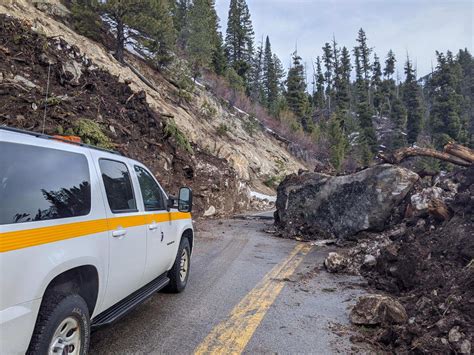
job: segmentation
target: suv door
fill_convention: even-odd
[[[147,258],[145,270],[145,281],[150,281],[167,271],[170,264],[174,259],[173,248],[170,247],[174,240],[172,232],[169,228],[169,223],[171,222],[170,215],[166,208],[166,197],[163,191],[150,172],[142,166],[135,164],[134,169],[139,184],[144,207],[147,226]]]
[[[106,208],[109,233],[109,270],[104,309],[113,305],[144,285],[143,279],[146,257],[146,228],[144,215],[137,207],[137,191],[132,182],[129,165],[123,160],[119,160],[114,157],[108,158],[97,156],[95,160],[102,182],[103,199]]]

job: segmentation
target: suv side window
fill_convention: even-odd
[[[100,159],[99,164],[104,184],[109,205],[112,212],[115,213],[138,212],[137,207],[129,172],[127,167],[124,163],[117,161],[105,159]]]
[[[76,217],[88,215],[91,208],[91,190],[88,161],[86,157],[82,154],[54,149],[0,141],[0,225]]]
[[[165,210],[165,205],[164,200],[162,192],[160,188],[154,179],[146,170],[139,166],[135,166],[135,171],[137,175],[139,182],[140,188],[142,193],[145,210],[148,211]]]

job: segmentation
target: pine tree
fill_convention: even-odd
[[[391,79],[395,71],[395,66],[396,60],[394,52],[390,49],[387,55],[385,62],[385,66],[384,71],[383,73],[385,78],[390,79]]]
[[[461,71],[458,63],[453,60],[452,54],[448,51],[446,56],[442,53],[436,52],[438,64],[430,82],[432,92],[431,96],[432,104],[430,115],[431,129],[434,136],[437,147],[440,148],[449,141],[455,141],[459,139],[461,132],[462,125],[461,124],[460,113],[462,97],[458,92],[459,88]]]
[[[326,88],[326,92],[325,93],[327,106],[330,111],[332,106],[333,87],[332,89],[333,83],[333,64],[334,58],[332,49],[330,43],[326,42],[323,48],[323,54],[322,58],[326,71],[324,72],[324,76]]]
[[[345,157],[348,144],[347,139],[345,136],[341,119],[337,114],[333,114],[330,119],[328,123],[328,135],[330,150],[330,161],[334,168],[339,171],[343,162]]]
[[[286,72],[281,61],[275,53],[273,55],[273,62],[276,80],[278,84],[278,95],[281,96],[281,95],[285,90],[285,84]]]
[[[295,52],[293,55],[293,64],[288,73],[287,84],[286,100],[290,109],[300,120],[301,124],[306,131],[312,126],[308,119],[308,110],[309,106],[308,97],[306,93],[306,86],[304,70],[304,66],[301,61],[303,59]]]
[[[346,47],[343,47],[341,51],[340,58],[340,63],[337,64],[335,72],[336,78],[335,82],[336,98],[335,96],[336,104],[336,109],[347,113],[350,109],[351,95],[350,91],[351,85],[350,79],[352,67],[351,63],[350,54]]]
[[[278,75],[274,60],[274,56],[271,49],[271,44],[268,35],[266,38],[264,54],[263,67],[263,75],[265,98],[265,104],[268,109],[272,112],[274,112],[278,103],[279,93],[279,81],[282,79]]]
[[[393,97],[393,100],[391,106],[390,116],[395,126],[395,131],[393,135],[393,140],[391,144],[390,148],[394,150],[405,146],[407,142],[405,133],[407,121],[407,112],[403,103],[399,98]]]
[[[213,14],[214,9],[211,0],[194,0],[189,13],[189,28],[190,30],[188,44],[188,52],[193,72],[194,78],[198,77],[201,69],[206,68],[210,68],[212,64],[212,56],[215,50],[215,42],[218,35],[216,32]]]
[[[249,84],[250,88],[249,90],[251,99],[255,102],[264,103],[265,99],[264,76],[264,62],[263,43],[260,43],[256,51],[255,56],[252,61],[252,66],[250,75],[249,80]]]
[[[359,136],[360,144],[362,152],[363,160],[366,165],[370,159],[371,159],[367,152],[371,151],[373,155],[378,149],[376,137],[372,119],[372,111],[368,94],[368,84],[365,78],[364,61],[363,57],[361,55],[361,51],[360,47],[355,47],[354,49],[356,76],[355,88],[356,94],[356,111],[359,122],[361,133]]]
[[[82,35],[90,38],[96,41],[100,41],[100,34],[101,20],[98,12],[99,4],[97,0],[75,0],[70,3],[72,25],[73,25],[75,31]]]
[[[326,105],[325,100],[324,86],[325,80],[322,70],[320,57],[318,56],[316,60],[316,75],[315,79],[316,85],[316,90],[313,99],[314,104],[316,108],[320,110],[324,109]]]
[[[248,78],[247,78],[254,51],[253,44],[254,33],[249,10],[245,0],[231,0],[229,10],[228,21],[225,44],[228,61],[242,78],[248,83]]]
[[[421,133],[423,112],[422,113],[421,91],[416,79],[416,74],[408,55],[404,68],[406,77],[403,86],[403,98],[407,111],[407,135],[408,143],[412,144],[416,142],[420,131]]]
[[[192,3],[191,0],[176,0],[172,9],[174,26],[177,33],[177,45],[179,49],[184,50],[187,48],[188,40],[190,32],[189,15]]]
[[[366,34],[362,28],[358,31],[358,37],[356,40],[358,43],[361,67],[364,75],[364,78],[368,85],[370,78],[371,67],[370,60],[370,56],[372,49],[368,47]]]
[[[221,32],[218,32],[214,49],[212,56],[212,66],[215,73],[219,75],[224,75],[227,67],[227,60],[224,49],[224,45],[223,41],[222,34]]]
[[[380,61],[378,56],[374,53],[374,60],[372,70],[371,84],[372,98],[373,106],[376,111],[380,113],[383,101],[383,97],[381,85],[382,83],[381,78],[382,74]]]

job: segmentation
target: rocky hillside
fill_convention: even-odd
[[[41,131],[44,109],[47,105],[45,132],[52,134],[67,132],[78,134],[92,128],[87,125],[92,121],[100,125],[91,127],[104,135],[105,143],[127,155],[146,162],[167,188],[173,190],[183,184],[194,187],[199,212],[231,213],[236,210],[248,208],[251,191],[272,194],[266,184],[305,166],[289,153],[284,143],[267,133],[246,114],[213,96],[202,85],[197,85],[191,97],[181,101],[177,87],[137,57],[127,53],[127,61],[145,77],[145,81],[133,70],[118,63],[105,47],[77,34],[61,22],[61,16],[67,16],[67,11],[53,1],[47,6],[19,0],[0,5],[2,17],[0,43],[0,124]],[[50,72],[49,98],[45,102],[45,93]],[[91,142],[100,145],[93,131]]]

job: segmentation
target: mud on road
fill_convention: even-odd
[[[339,353],[367,352],[364,348],[357,347],[349,342],[350,333],[347,307],[354,305],[356,297],[362,293],[360,278],[346,275],[329,275],[321,267],[329,249],[289,240],[276,238],[262,231],[271,227],[273,221],[259,219],[203,220],[197,223],[196,244],[192,261],[192,270],[188,286],[184,293],[177,295],[162,293],[157,294],[114,325],[100,329],[92,334],[91,354],[118,353],[193,353],[197,350],[203,352],[221,349],[241,351],[247,353]]]

